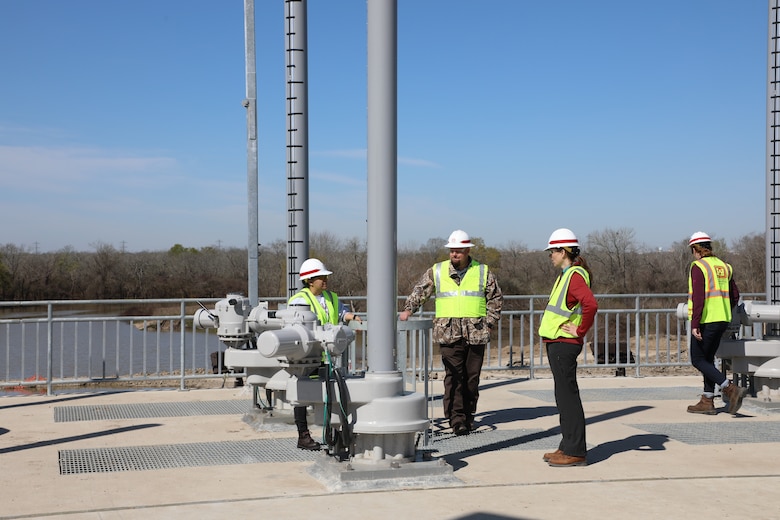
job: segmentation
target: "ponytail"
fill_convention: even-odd
[[[586,270],[589,276],[590,280],[590,285],[592,288],[593,282],[593,274],[586,261],[580,254],[580,251],[578,247],[573,247],[570,252],[568,248],[564,248],[568,257],[569,257],[571,261],[573,266],[579,266]]]

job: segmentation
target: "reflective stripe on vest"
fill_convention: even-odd
[[[440,262],[433,266],[433,270],[435,290],[435,306],[437,318],[453,317],[462,318],[475,318],[487,316],[485,291],[488,272],[488,266],[472,260],[459,285],[449,276],[449,261]]]
[[[553,339],[560,337],[574,338],[578,336],[562,331],[561,326],[570,321],[579,327],[582,320],[582,309],[578,302],[572,310],[567,307],[566,297],[572,276],[576,273],[581,275],[589,287],[590,281],[588,273],[582,266],[571,266],[560,274],[551,292],[548,304],[543,314],[539,329],[539,335],[544,338]]]
[[[292,300],[299,298],[303,298],[308,301],[311,311],[315,313],[320,324],[323,325],[327,323],[338,324],[339,312],[338,295],[330,291],[323,291],[323,295],[325,299],[327,308],[327,313],[314,295],[307,287],[298,292],[288,299],[288,306]]]
[[[729,283],[734,273],[730,265],[715,257],[704,257],[691,263],[691,270],[695,264],[702,271],[704,278],[704,303],[700,323],[730,322],[732,316],[729,289]],[[689,274],[688,316],[690,320],[693,314],[692,287],[692,279]]]

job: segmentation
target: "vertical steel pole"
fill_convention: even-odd
[[[246,96],[243,104],[247,111],[247,177],[248,199],[248,239],[247,243],[248,259],[248,297],[252,306],[256,306],[258,302],[258,256],[259,252],[258,209],[258,154],[257,131],[257,98],[256,75],[254,7],[254,0],[244,0],[245,50]]]
[[[766,148],[766,228],[765,232],[766,252],[766,298],[768,303],[780,304],[780,106],[780,0],[768,0],[767,97]],[[780,335],[780,324],[767,324],[765,334],[775,336]]]
[[[288,271],[287,296],[291,296],[298,291],[300,266],[309,255],[308,119],[307,60],[307,11],[306,0],[285,0],[285,37],[287,112],[287,158],[288,204],[287,267]]]
[[[390,372],[396,369],[393,353],[397,328],[397,153],[397,0],[367,0],[367,46],[368,72],[367,85],[368,107],[368,153],[367,157],[368,181],[367,274],[367,307],[370,329],[369,368],[370,372]]]

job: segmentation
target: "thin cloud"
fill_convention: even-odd
[[[142,175],[154,174],[155,178],[162,171],[168,172],[177,170],[177,161],[173,158],[157,156],[133,156],[126,153],[90,148],[47,147],[37,146],[0,146],[0,185],[6,187],[29,187],[34,183],[40,188],[62,187],[67,184],[91,182],[99,179],[104,182],[108,179],[123,181],[130,181],[126,174]]]
[[[442,166],[435,162],[423,159],[419,159],[403,157],[399,156],[397,160],[401,164],[409,166],[414,166],[419,167],[440,169]]]
[[[364,177],[357,178],[345,175],[325,172],[318,172],[316,171],[311,173],[312,178],[319,180],[325,181],[329,183],[347,186],[365,186],[366,182]]]
[[[316,151],[311,152],[313,155],[331,157],[340,157],[354,159],[360,159],[365,160],[367,157],[367,149],[352,149],[350,150],[338,150]]]
[[[331,157],[340,157],[344,158],[366,160],[367,158],[367,149],[347,149],[345,150],[333,150],[312,152],[313,155]],[[398,155],[397,160],[399,164],[410,166],[438,169],[442,167],[440,164],[430,160],[399,156]]]

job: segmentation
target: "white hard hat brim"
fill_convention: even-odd
[[[452,249],[457,248],[470,248],[475,246],[473,243],[469,242],[465,243],[447,243],[444,247]]]

